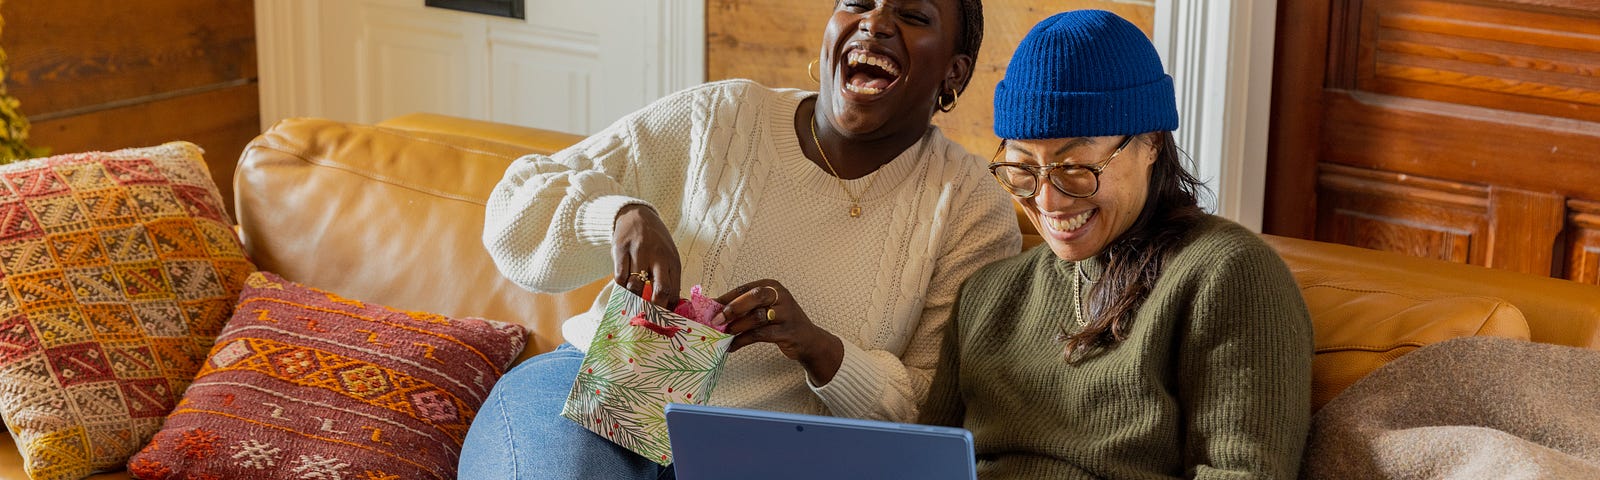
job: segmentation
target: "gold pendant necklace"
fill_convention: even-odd
[[[810,129],[814,142],[819,154],[830,172],[839,184],[839,185],[851,202],[851,206],[848,212],[850,217],[855,218],[859,218],[862,214],[862,208],[860,204],[860,197],[850,190],[834,168],[825,153],[820,143],[820,139],[817,133],[817,122],[813,116],[810,123]],[[863,189],[861,193],[863,195],[869,191],[877,176],[868,181],[867,185]]]

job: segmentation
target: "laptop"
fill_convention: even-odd
[[[686,404],[667,404],[665,411],[676,477],[680,480],[809,479],[873,479],[896,478],[971,480],[976,478],[972,435],[964,429]]]

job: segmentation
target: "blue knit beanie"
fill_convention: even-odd
[[[1033,27],[1019,45],[994,95],[994,133],[1002,139],[1037,139],[1141,134],[1146,132],[1177,130],[1178,120],[1172,79],[1164,71],[1154,46],[1136,26],[1110,12],[1099,10],[1079,10],[1056,14]]]

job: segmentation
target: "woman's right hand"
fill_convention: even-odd
[[[652,208],[639,204],[629,204],[618,211],[613,231],[613,257],[615,261],[615,283],[643,297],[646,281],[651,285],[651,297],[645,299],[665,308],[671,308],[679,299],[681,264],[679,256],[669,230]]]

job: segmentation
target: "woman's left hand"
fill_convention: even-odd
[[[813,384],[820,386],[830,382],[842,363],[844,351],[842,340],[833,334],[811,322],[792,295],[776,280],[764,279],[748,283],[722,295],[716,300],[726,306],[721,314],[728,320],[728,332],[736,335],[729,348],[730,353],[750,344],[759,342],[772,343],[787,357],[800,363],[807,371]]]

